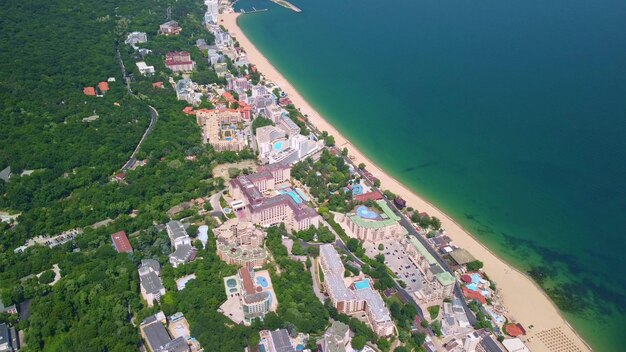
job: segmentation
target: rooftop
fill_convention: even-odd
[[[476,260],[467,250],[460,248],[457,249],[450,253],[450,255],[455,262],[460,265],[463,265],[473,261]]]
[[[151,350],[155,351],[159,350],[169,342],[172,341],[167,331],[164,326],[155,316],[152,316],[143,321],[141,325],[142,326],[146,341],[150,346]]]
[[[160,278],[157,273],[153,271],[148,272],[143,274],[140,273],[140,283],[141,285],[147,293],[156,293],[164,288]]]
[[[166,224],[170,238],[172,241],[178,238],[184,237],[188,235],[182,224],[178,221],[171,221]]]
[[[286,329],[282,329],[274,331],[270,333],[272,341],[273,352],[295,352],[295,350],[291,344],[288,332]]]
[[[447,286],[455,283],[455,278],[448,272],[443,269],[434,257],[418,239],[413,236],[410,236],[410,242],[417,250],[426,260],[430,265],[431,270],[435,275],[437,279],[443,286]]]
[[[111,237],[116,250],[119,253],[132,253],[133,251],[132,247],[126,235],[125,231],[119,231],[119,232],[112,234]]]
[[[400,217],[398,216],[392,211],[384,200],[375,201],[382,210],[382,214],[379,214],[378,219],[368,219],[363,217],[358,214],[358,211],[347,215],[350,219],[360,227],[371,228],[381,228],[394,225],[399,221],[400,221]]]
[[[330,294],[340,300],[352,300],[354,299],[366,301],[368,308],[371,312],[375,321],[383,321],[390,320],[390,314],[380,294],[373,289],[369,284],[367,287],[359,287],[358,291],[346,287],[343,276],[345,269],[337,252],[331,244],[320,245],[320,255],[324,257],[329,269],[324,271],[325,279],[328,282]]]

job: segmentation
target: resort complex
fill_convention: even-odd
[[[367,323],[371,326],[373,331],[380,336],[389,336],[395,333],[395,327],[388,310],[381,296],[371,285],[370,279],[366,278],[361,278],[357,281],[344,278],[345,268],[337,252],[333,246],[329,244],[325,244],[320,247],[319,261],[324,277],[323,287],[328,294],[333,305],[340,313],[351,314],[364,311],[367,317]]]
[[[269,311],[276,311],[278,304],[272,285],[271,279],[268,271],[264,270],[255,272],[253,268],[247,267],[239,268],[237,275],[226,277],[224,279],[224,284],[227,296],[227,301],[220,307],[220,311],[236,323],[243,323],[249,326],[254,319],[262,319]]]
[[[256,141],[260,155],[259,157],[261,161],[271,164],[278,163],[284,163],[293,164],[312,155],[321,149],[320,142],[311,139],[299,134],[299,128],[287,117],[282,116],[280,127],[270,126],[259,127],[256,131]]]
[[[230,181],[229,190],[230,194],[234,200],[231,205],[238,218],[247,220],[259,226],[267,227],[284,223],[288,230],[300,231],[311,227],[318,227],[320,219],[317,212],[303,203],[302,196],[293,190],[284,191],[289,188],[290,170],[290,165],[279,163],[260,167],[257,173],[239,176]]]
[[[248,146],[247,136],[243,130],[244,126],[244,121],[240,112],[230,109],[221,109],[219,110],[200,110],[196,112],[196,117],[197,123],[201,126],[203,142],[209,144],[219,151],[240,151]]]
[[[396,238],[401,238],[407,234],[407,230],[399,224],[400,217],[392,211],[384,200],[379,200],[374,203],[374,206],[359,205],[352,213],[337,216],[337,221],[343,224],[347,229],[348,234],[363,241],[378,242],[385,239]]]
[[[263,244],[265,237],[265,233],[251,222],[240,220],[236,218],[228,220],[213,231],[216,237],[218,255],[221,259],[229,264],[246,267],[261,267],[267,260],[268,256]]]

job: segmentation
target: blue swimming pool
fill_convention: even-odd
[[[474,274],[471,274],[472,283],[474,284],[478,284],[481,280],[482,279],[481,275],[477,273],[472,273]]]
[[[290,196],[297,204],[299,204],[303,202],[303,198],[301,198],[297,192],[290,188],[285,188],[287,189],[278,190],[279,194],[286,194]]]
[[[265,288],[269,287],[269,285],[265,277],[258,276],[254,279],[256,279],[256,283],[262,287]]]
[[[476,283],[472,283],[465,286],[467,287],[467,288],[473,291],[478,291],[478,288]]]
[[[367,207],[363,205],[362,205],[357,208],[357,215],[362,218],[369,219],[375,219],[379,218],[379,214],[371,210]]]
[[[352,195],[359,195],[363,193],[363,189],[362,185],[358,184],[352,186],[352,190],[351,191]]]
[[[370,287],[369,280],[370,279],[364,279],[366,280],[359,281],[354,283],[355,288],[358,290],[360,290],[365,289]]]
[[[283,149],[284,143],[283,141],[278,141],[273,144],[273,149],[276,151],[281,151]]]

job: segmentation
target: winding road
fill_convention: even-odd
[[[149,107],[151,115],[151,120],[149,125],[135,149],[131,155],[130,159],[123,165],[121,170],[125,172],[126,171],[133,167],[137,160],[136,156],[141,146],[145,140],[152,131],[155,125],[158,118],[158,111],[154,107],[150,106]]]

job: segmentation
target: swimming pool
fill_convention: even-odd
[[[279,194],[286,194],[290,196],[297,204],[299,204],[303,202],[303,199],[299,196],[297,192],[290,188],[285,188],[287,189],[278,190]]]
[[[262,287],[265,288],[269,287],[269,285],[265,277],[259,276],[258,276],[254,279],[256,279],[256,283]]]
[[[356,290],[360,290],[365,289],[370,287],[369,280],[370,279],[364,279],[366,280],[359,281],[354,283]]]
[[[480,274],[476,273],[472,273],[474,274],[471,274],[472,283],[475,284],[476,284],[480,283],[482,278]]]
[[[478,291],[478,288],[476,283],[472,283],[465,286],[467,287],[467,288],[473,291]]]
[[[284,142],[282,141],[278,141],[273,144],[273,149],[276,151],[280,151],[282,150],[284,146]]]
[[[367,219],[375,219],[379,218],[379,214],[371,210],[367,207],[363,205],[362,205],[357,208],[357,215],[362,218]]]

